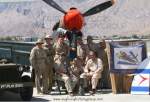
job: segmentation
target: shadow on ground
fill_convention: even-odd
[[[10,92],[4,92],[4,93],[0,95],[0,101],[22,101],[22,100],[19,94]],[[44,99],[40,97],[41,98],[35,97],[37,98],[34,97],[30,100],[33,101],[50,101],[45,99]]]

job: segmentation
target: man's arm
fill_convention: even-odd
[[[90,72],[88,71],[89,67],[89,62],[88,60],[84,68],[84,72],[86,73]]]
[[[101,58],[100,61],[99,59],[97,63],[98,69],[94,72],[97,73],[104,71],[103,70],[103,66]]]
[[[31,50],[29,61],[30,59],[30,62],[34,70],[36,64],[35,59],[36,54],[34,53],[36,52],[34,48]]]

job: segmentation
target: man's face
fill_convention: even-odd
[[[60,38],[57,40],[61,43],[65,42],[64,41],[64,38]]]
[[[105,49],[106,47],[106,43],[104,41],[99,43],[100,47],[100,48]]]
[[[38,48],[42,48],[42,43],[39,43],[37,44]]]
[[[47,38],[45,39],[46,43],[51,43],[52,41],[52,39],[51,38]]]
[[[100,48],[103,48],[103,42],[98,43],[100,44]]]
[[[93,43],[93,40],[92,39],[88,39],[87,42],[88,44]]]
[[[95,54],[93,53],[92,53],[89,55],[92,60],[96,58]]]
[[[83,41],[81,40],[77,40],[77,44],[79,44],[79,45],[83,43]]]

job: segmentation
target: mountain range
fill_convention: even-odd
[[[86,35],[98,35],[96,36],[104,35],[102,36],[118,35],[145,34],[150,34],[150,4],[149,0],[117,0],[116,4],[106,10],[102,12],[85,18],[85,20],[86,24],[82,30],[85,36]],[[59,18],[63,16],[63,14],[49,6],[41,0],[30,0],[32,1],[27,0],[29,1],[17,2],[0,2],[0,36],[16,35],[17,36],[42,36],[45,34],[43,33],[48,33],[52,34],[52,28],[55,23],[59,20]],[[67,10],[71,7],[76,7],[83,13],[92,7],[107,0],[53,0],[56,1],[63,9]]]

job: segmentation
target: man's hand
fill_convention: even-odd
[[[72,51],[76,51],[76,49],[75,48],[71,48]]]
[[[116,2],[116,0],[111,0],[112,4],[115,4]]]

